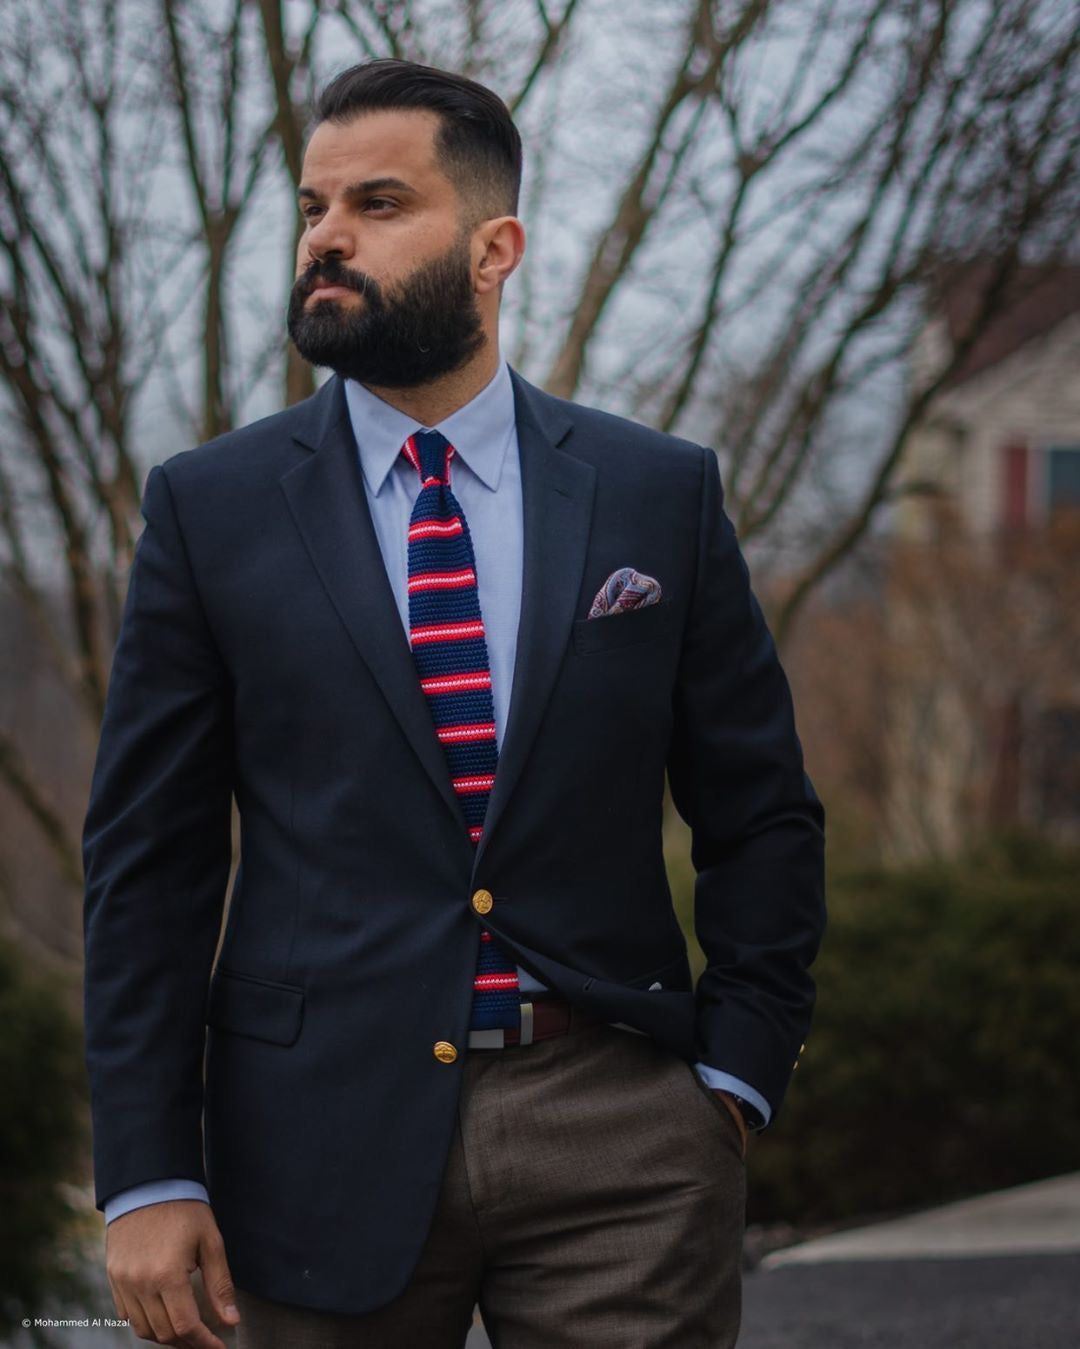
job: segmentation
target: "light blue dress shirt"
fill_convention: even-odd
[[[523,517],[521,475],[513,389],[507,364],[502,361],[492,381],[468,403],[433,428],[427,428],[353,381],[345,381],[346,402],[357,444],[366,498],[404,632],[408,634],[407,531],[413,507],[420,490],[419,474],[400,453],[406,438],[419,429],[438,429],[456,449],[451,468],[451,487],[466,517],[474,548],[479,598],[488,646],[497,744],[501,748],[508,715],[521,602],[523,561]],[[139,1185],[117,1193],[105,1203],[106,1223],[138,1207],[171,1199],[209,1199],[205,1188],[195,1181],[166,1179]],[[707,1086],[726,1089],[754,1104],[768,1122],[770,1105],[752,1086],[724,1071],[699,1063],[696,1069]],[[522,992],[539,992],[546,987],[519,966],[519,979]]]

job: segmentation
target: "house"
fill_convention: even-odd
[[[964,343],[993,270],[980,262],[939,275],[911,364],[912,391],[924,389],[965,349],[934,394],[905,451],[903,494],[891,542],[885,608],[890,676],[887,697],[885,830],[890,854],[897,859],[958,852],[989,830],[1023,826],[1071,840],[1080,834],[1080,267],[1021,268],[970,345]]]

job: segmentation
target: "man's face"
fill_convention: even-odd
[[[464,229],[462,207],[456,189],[437,164],[434,145],[438,119],[423,111],[388,111],[362,115],[343,125],[320,123],[307,146],[300,189],[300,208],[307,223],[298,248],[296,279],[289,302],[288,332],[304,359],[373,387],[404,388],[425,384],[464,365],[484,344],[485,336],[473,286],[470,234]]]

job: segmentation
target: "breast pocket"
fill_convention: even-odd
[[[667,599],[657,603],[624,612],[610,613],[601,617],[576,620],[573,626],[574,651],[581,656],[657,640],[670,631],[673,617],[673,607]]]

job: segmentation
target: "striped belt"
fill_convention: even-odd
[[[534,1000],[522,1000],[520,1008],[520,1029],[503,1028],[471,1030],[468,1037],[468,1048],[473,1049],[499,1049],[510,1046],[523,1045],[568,1034],[576,1030],[599,1023],[603,1018],[583,1011],[562,999],[538,995]]]

